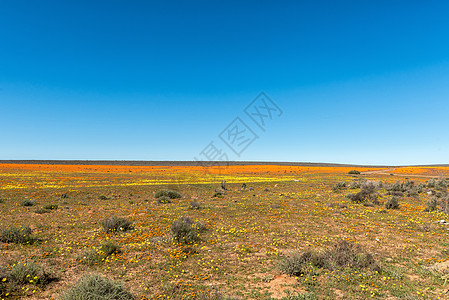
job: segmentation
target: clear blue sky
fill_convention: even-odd
[[[68,159],[193,160],[211,141],[233,160],[296,161],[372,164],[414,164],[449,163],[449,22],[448,1],[255,1],[0,1],[0,159]],[[237,157],[218,136],[235,117],[240,117],[259,137]],[[282,110],[284,114],[267,121],[265,133],[244,113],[244,109],[263,90]]]

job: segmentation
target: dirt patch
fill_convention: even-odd
[[[269,294],[270,292],[273,299],[281,299],[287,296],[287,292],[291,292],[289,293],[293,294],[303,293],[307,290],[303,287],[297,287],[297,281],[295,278],[285,275],[276,276],[272,281],[265,284],[265,287],[268,288]]]

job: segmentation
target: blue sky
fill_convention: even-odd
[[[420,2],[416,1],[244,1],[126,1],[0,1],[0,159],[193,160],[211,142],[232,160],[332,162],[363,164],[418,164],[449,163],[448,117],[449,105],[449,4],[445,1]],[[218,136],[238,116],[259,136],[238,157]],[[264,132],[244,113],[244,109],[263,90],[282,110],[282,115],[268,120]]]

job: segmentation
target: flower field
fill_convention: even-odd
[[[444,199],[448,188],[435,188],[427,182],[432,178],[441,181],[449,176],[449,167],[357,168],[361,175],[347,174],[355,168],[260,165],[246,165],[220,167],[63,165],[0,164],[0,229],[3,235],[0,244],[0,299],[58,299],[65,291],[86,274],[96,274],[122,282],[124,287],[139,299],[257,299],[447,299],[446,272],[449,268],[449,225],[441,220],[449,220],[446,209],[425,210],[432,199]],[[367,252],[378,268],[345,266],[331,264],[308,261],[301,271],[289,275],[281,266],[286,258],[309,251],[318,254],[330,253],[336,243],[343,240],[355,246],[359,254]],[[346,196],[359,192],[361,187],[349,188],[351,182],[381,182],[376,191],[376,204],[356,203]],[[400,208],[387,210],[385,203],[394,195],[392,185],[398,181],[414,181],[413,186],[422,186],[417,193],[397,192]],[[20,265],[34,263],[50,275],[32,273],[21,284],[12,272]],[[173,223],[184,216],[192,221],[193,235],[179,235]],[[4,232],[13,227],[32,229],[28,239],[17,242]],[[106,218],[122,218],[132,223],[121,225],[113,230],[105,230]],[[156,197],[159,190],[176,191],[181,197]],[[341,188],[332,188],[342,181]],[[23,230],[16,238],[26,235]]]

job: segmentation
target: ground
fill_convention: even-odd
[[[0,268],[6,271],[19,262],[35,261],[59,279],[43,286],[30,283],[12,291],[2,298],[55,299],[85,274],[96,273],[123,282],[125,287],[141,299],[196,299],[215,292],[241,299],[363,299],[371,297],[381,299],[446,299],[449,288],[445,280],[449,226],[439,220],[449,220],[449,216],[441,211],[425,212],[426,203],[432,196],[425,192],[413,197],[401,197],[398,210],[387,210],[383,205],[388,198],[384,189],[380,191],[380,205],[370,206],[353,203],[346,197],[346,193],[356,193],[358,189],[331,190],[335,183],[363,178],[388,184],[407,178],[417,183],[449,176],[449,167],[358,167],[360,175],[347,174],[353,167],[322,166],[248,165],[205,167],[183,166],[139,166],[12,164],[0,164],[0,229],[16,226],[30,226],[35,242],[28,244],[0,243]],[[382,269],[378,272],[362,269],[336,269],[314,268],[299,277],[284,275],[278,264],[283,258],[309,250],[323,252],[342,239],[354,244],[373,256]],[[175,242],[170,233],[171,223],[183,216],[188,216],[206,227],[199,240],[189,246]],[[111,241],[120,246],[122,251],[92,265],[83,264],[83,253],[92,249],[98,250],[105,241]],[[100,222],[111,215],[132,220],[134,229],[126,232],[110,233],[104,231]],[[162,189],[177,190],[183,197],[168,203],[156,203],[155,193]],[[59,207],[44,213],[35,212],[50,203]],[[189,209],[191,201],[200,201],[202,208]],[[224,180],[227,185],[221,196],[216,194]],[[20,205],[26,199],[32,200],[33,206]]]

